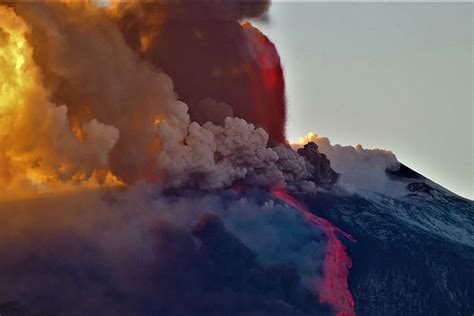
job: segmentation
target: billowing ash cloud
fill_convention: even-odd
[[[236,183],[267,187],[276,186],[310,190],[319,185],[332,184],[339,178],[330,167],[340,174],[339,182],[352,191],[363,190],[387,186],[384,169],[398,163],[389,152],[336,146],[331,146],[327,140],[317,139],[321,151],[329,157],[329,161],[316,150],[296,153],[282,142],[284,121],[284,85],[278,54],[266,37],[248,23],[240,24],[239,19],[261,15],[269,5],[265,2],[211,1],[186,2],[119,3],[105,10],[88,3],[10,3],[11,8],[1,6],[2,21],[0,35],[2,70],[2,91],[0,149],[0,183],[17,191],[58,189],[63,183],[120,182],[131,184],[142,179],[168,187],[196,187],[206,189],[224,188]]]
[[[0,97],[0,186],[4,188],[11,186],[26,190],[35,183],[46,182],[54,179],[69,180],[89,177],[94,170],[108,168],[108,153],[116,144],[120,134],[117,128],[92,117],[79,122],[84,139],[81,141],[72,134],[68,119],[69,108],[62,104],[56,104],[50,97],[49,92],[42,83],[42,74],[32,59],[32,50],[24,35],[28,32],[29,26],[9,8],[0,5],[0,81],[2,93]]]
[[[0,232],[0,300],[11,300],[23,303],[33,312],[43,315],[221,315],[329,315],[332,309],[320,302],[314,293],[315,281],[321,279],[321,267],[324,257],[325,239],[322,232],[306,224],[304,218],[290,207],[275,202],[270,195],[257,191],[243,198],[232,192],[200,196],[183,194],[179,198],[160,195],[137,187],[127,193],[110,193],[105,196],[95,192],[9,203],[0,206],[0,218],[2,225]]]
[[[2,26],[4,37],[5,62],[17,79],[6,80],[6,85],[21,97],[3,99],[2,130],[10,130],[1,140],[0,172],[3,185],[21,191],[25,185],[47,191],[52,183],[74,183],[119,181],[129,184],[143,180],[174,188],[186,186],[204,189],[218,189],[240,184],[261,187],[286,187],[299,190],[314,190],[316,186],[335,183],[339,177],[331,170],[330,162],[315,150],[310,156],[297,154],[289,146],[272,141],[272,128],[244,113],[261,114],[273,124],[280,124],[279,117],[272,116],[278,110],[265,108],[274,102],[268,91],[278,93],[283,91],[280,80],[281,70],[276,52],[268,53],[266,37],[248,24],[240,25],[238,18],[260,14],[268,4],[222,3],[215,7],[204,1],[196,6],[203,10],[192,11],[193,5],[172,3],[126,3],[107,10],[99,9],[91,4],[41,3],[29,4],[15,3],[12,8],[1,7],[5,21],[15,20],[15,27]],[[189,76],[180,84],[179,73],[172,79],[160,70],[176,65],[196,75],[195,65],[219,66],[219,60],[202,60],[173,54],[176,45],[191,45],[186,52],[200,52],[195,41],[187,41],[184,33],[196,28],[204,32],[219,29],[217,36],[198,40],[199,45],[228,47],[219,38],[241,38],[224,27],[217,27],[214,23],[230,23],[230,29],[237,28],[246,39],[234,45],[245,43],[247,58],[258,66],[262,77],[255,81],[269,86],[261,87],[245,87],[224,78],[210,82]],[[375,173],[362,164],[355,169],[337,161],[343,155],[327,153],[337,172],[342,173],[341,183],[352,183]],[[229,101],[212,92],[230,89],[241,97],[240,88],[265,100],[265,106],[246,100]],[[136,31],[157,47],[144,53],[134,46],[130,39]],[[246,71],[246,60],[227,58],[216,52],[208,51],[207,57],[214,56],[233,63],[237,72]],[[197,88],[197,92],[206,94],[198,98],[189,98],[178,86],[195,87],[202,83],[213,91]],[[25,62],[19,69],[12,54],[16,54]],[[11,51],[18,41],[24,44],[19,52]],[[206,76],[214,71],[206,68],[196,72]],[[158,54],[169,54],[180,61],[164,58]],[[376,151],[364,156],[376,161]],[[177,97],[190,101],[190,109]],[[354,154],[362,158],[367,151],[359,151]],[[376,180],[364,178],[371,185]],[[248,78],[235,75],[247,83]],[[276,66],[280,71],[277,77],[274,72]],[[23,82],[17,90],[17,81]],[[179,94],[174,91],[173,81]]]
[[[234,118],[226,118],[223,126],[217,126],[211,123],[205,123],[202,127],[194,122],[190,124],[186,135],[176,135],[171,132],[175,131],[164,124],[157,130],[160,137],[168,140],[164,146],[163,152],[160,156],[160,166],[165,167],[169,178],[166,182],[171,187],[193,186],[205,189],[213,189],[227,187],[237,180],[241,180],[247,184],[266,187],[291,183],[295,185],[309,177],[310,165],[290,148],[284,145],[279,145],[274,148],[267,148],[268,134],[261,128],[256,128],[242,119]]]
[[[243,99],[231,100],[200,88],[196,89],[204,97],[191,100],[179,87],[179,73],[173,79],[177,86],[180,99],[190,100],[190,118],[187,105],[179,101],[170,78],[160,70],[173,65],[187,66],[188,61],[193,60],[189,68],[194,74],[193,65],[204,65],[195,58],[185,58],[181,61],[155,59],[132,50],[128,32],[119,28],[126,20],[130,28],[133,23],[155,23],[156,14],[167,14],[170,25],[162,30],[153,24],[148,27],[161,34],[167,34],[167,28],[176,44],[183,41],[181,33],[174,35],[174,21],[186,18],[201,23],[196,12],[190,13],[187,5],[130,4],[111,13],[89,4],[42,3],[28,4],[14,3],[12,9],[2,8],[3,14],[18,20],[23,26],[15,30],[15,34],[25,45],[25,51],[19,52],[28,64],[16,71],[27,79],[32,71],[35,75],[34,84],[26,85],[22,94],[35,97],[22,99],[23,107],[16,106],[17,99],[7,100],[17,118],[21,114],[31,120],[41,120],[41,124],[29,121],[22,125],[11,123],[19,132],[8,137],[11,141],[2,148],[2,174],[18,174],[16,160],[21,161],[22,169],[31,169],[34,175],[16,181],[41,183],[56,181],[85,182],[92,176],[100,182],[109,174],[128,184],[144,179],[170,187],[193,186],[209,189],[226,187],[236,181],[258,186],[305,185],[311,167],[288,147],[276,144],[260,126],[265,127],[272,132],[271,124],[281,125],[285,122],[269,114],[280,110],[264,108],[283,98],[268,93],[283,93],[282,73],[276,51],[267,52],[269,43],[261,33],[248,24],[242,26],[236,19],[261,12],[268,4],[232,3],[228,6],[222,4],[217,11],[202,19],[214,23],[231,23],[231,29],[238,28],[240,36],[213,25],[220,33],[205,45],[228,47],[219,41],[219,37],[242,38],[246,46],[245,60],[237,58],[229,71],[238,72],[227,81],[224,77],[217,80],[218,86],[194,77],[187,78],[186,86],[194,87],[202,83],[218,92],[228,89]],[[44,120],[46,111],[36,104],[46,102],[62,121]],[[248,82],[247,74],[256,75],[253,71],[264,77],[254,78],[255,82],[266,86],[243,87],[231,80]],[[61,140],[35,143],[24,136],[32,132],[37,140],[49,140],[55,137],[67,139],[68,144],[63,144]],[[236,118],[225,119],[230,115],[242,116],[258,126]],[[43,126],[54,131],[33,130],[30,126]],[[199,73],[205,76],[212,74],[213,69],[204,69]],[[254,114],[268,119],[269,125],[252,116]],[[218,65],[219,61],[207,60],[206,66]],[[260,70],[247,70],[249,61]],[[284,131],[280,128],[280,136],[273,135],[273,139],[281,139]],[[50,152],[56,146],[65,153]],[[128,17],[140,13],[136,20]],[[253,97],[260,100],[262,104],[255,103]],[[223,56],[216,51],[211,56]],[[279,74],[274,73],[275,67],[279,68]],[[17,66],[10,60],[12,69]],[[160,48],[160,41],[153,39]],[[193,47],[192,52],[202,51]],[[276,148],[268,148],[269,142]],[[198,8],[210,5],[203,3]],[[159,52],[167,52],[163,47]]]
[[[228,104],[233,110],[234,115],[265,129],[274,141],[283,142],[286,117],[286,111],[283,74],[279,57],[275,47],[268,38],[248,23],[241,24],[241,19],[261,16],[269,6],[269,1],[244,1],[230,0],[206,1],[163,1],[158,4],[137,2],[129,3],[119,3],[111,10],[116,18],[128,44],[148,61],[171,76],[181,100],[189,105],[192,121],[199,119],[194,109],[202,100],[209,98]]]
[[[186,106],[178,101],[173,89],[173,84],[169,77],[143,61],[127,46],[117,26],[102,12],[91,5],[83,4],[55,4],[33,3],[14,5],[15,12],[25,21],[29,28],[25,36],[33,48],[32,57],[44,76],[44,85],[54,103],[67,106],[67,123],[79,139],[88,139],[82,125],[93,118],[118,130],[120,135],[117,142],[110,151],[110,170],[124,181],[131,182],[143,177],[147,173],[154,168],[153,157],[158,146],[154,135],[155,119],[160,117],[179,127],[187,120]]]

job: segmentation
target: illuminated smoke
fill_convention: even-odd
[[[52,100],[67,107],[67,115],[70,127],[80,136],[83,132],[82,124],[94,118],[119,130],[120,137],[110,153],[110,171],[123,181],[130,183],[139,179],[156,177],[155,162],[160,143],[155,134],[155,124],[157,119],[165,120],[179,129],[188,119],[186,105],[178,101],[170,78],[139,58],[127,45],[117,27],[102,11],[91,5],[78,3],[69,4],[15,3],[15,10],[27,24],[30,30],[27,35],[28,40],[34,48],[33,57],[44,77],[45,85]]]
[[[301,165],[297,173],[293,170],[279,171],[277,152],[284,153],[281,164],[293,154],[284,152],[282,147],[274,151],[267,148],[268,138],[266,132],[249,124],[234,119],[224,123],[226,116],[230,114],[247,117],[272,131],[279,130],[274,139],[283,140],[284,112],[284,90],[281,68],[274,46],[259,32],[247,24],[243,26],[236,20],[235,10],[245,12],[245,16],[261,11],[266,5],[252,5],[219,10],[224,16],[231,15],[232,19],[211,19],[212,23],[230,23],[232,29],[237,29],[242,43],[246,49],[245,60],[231,58],[216,51],[211,56],[222,56],[222,62],[232,61],[232,71],[237,73],[236,80],[246,84],[248,78],[241,77],[248,67],[260,67],[261,73],[252,70],[252,87],[232,83],[222,79],[216,80],[220,85],[216,86],[204,80],[190,77],[188,85],[192,87],[202,83],[216,91],[224,91],[233,87],[242,87],[232,91],[233,95],[247,98],[236,100],[231,107],[222,101],[232,101],[199,87],[196,91],[206,94],[191,109],[191,113],[212,113],[203,115],[193,114],[202,123],[207,119],[223,125],[230,141],[222,141],[221,127],[206,125],[200,127],[189,118],[187,105],[177,99],[171,79],[159,69],[171,65],[181,65],[186,69],[189,58],[183,58],[182,62],[153,60],[155,67],[145,61],[126,44],[118,27],[105,11],[88,4],[47,4],[39,3],[23,5],[19,3],[13,7],[29,27],[26,37],[33,48],[33,61],[39,68],[45,81],[38,84],[44,86],[46,100],[63,106],[65,118],[63,125],[74,133],[71,141],[86,144],[90,139],[88,122],[96,120],[118,131],[113,142],[108,141],[105,153],[99,153],[102,171],[92,168],[80,174],[74,169],[69,171],[68,177],[85,181],[93,174],[109,173],[128,184],[144,179],[154,182],[162,182],[166,186],[179,186],[186,178],[175,176],[179,173],[194,173],[210,180],[199,183],[199,187],[219,188],[241,179],[248,183],[254,181],[256,185],[283,184],[290,178],[294,181],[306,178],[303,160],[295,155],[295,164]],[[155,23],[155,15],[161,12],[189,12],[183,7],[151,5],[147,16]],[[247,152],[231,153],[250,132],[253,136]],[[193,148],[193,139],[201,145],[206,141],[197,138],[205,135],[212,138],[210,148]],[[173,43],[182,41],[181,34],[173,34],[180,29],[171,24],[168,36],[175,38]],[[174,79],[180,98],[187,99],[185,94],[179,92],[180,78],[178,73]],[[188,70],[194,74],[193,65],[211,66],[194,59]],[[170,151],[179,152],[181,160],[167,157]],[[275,103],[271,100],[279,101],[280,110],[264,108]],[[128,15],[125,9],[123,19],[133,24]],[[150,43],[160,46],[159,39],[153,39]],[[220,39],[225,32],[221,29],[216,36]],[[268,119],[267,123],[260,122],[254,114],[262,119]],[[133,6],[133,14],[142,6]],[[204,76],[209,73],[209,69],[199,73]],[[155,31],[157,26],[146,24]],[[166,53],[166,46],[158,51]],[[213,65],[218,65],[220,61],[213,61]],[[174,179],[170,183],[162,179]],[[186,152],[195,155],[186,157]],[[124,31],[128,40],[131,36]],[[207,132],[199,135],[198,130]],[[251,150],[258,156],[252,157]],[[211,169],[215,164],[219,168]]]
[[[118,21],[129,45],[154,65],[170,75],[180,98],[190,107],[191,120],[195,121],[201,118],[195,109],[203,99],[209,98],[228,104],[233,110],[234,115],[265,129],[269,134],[272,141],[284,142],[285,138],[286,104],[285,97],[285,88],[281,63],[275,47],[269,39],[248,23],[241,24],[240,20],[249,17],[256,17],[265,12],[269,5],[267,1],[163,1],[158,4],[154,3],[119,3],[111,10]],[[214,113],[208,113],[211,119]]]
[[[55,183],[65,181],[79,181],[90,177],[95,170],[108,169],[108,153],[115,145],[119,136],[118,130],[114,127],[103,123],[95,118],[84,120],[79,127],[82,132],[82,139],[78,139],[71,131],[67,115],[68,109],[65,105],[56,105],[50,100],[48,92],[41,82],[41,74],[32,58],[32,48],[25,37],[29,27],[8,8],[0,6],[0,81],[2,93],[0,97],[0,185],[3,189],[16,188],[24,193],[32,186],[36,185],[41,190],[41,183]]]

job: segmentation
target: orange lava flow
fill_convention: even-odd
[[[324,276],[319,290],[320,302],[330,304],[335,310],[338,316],[355,316],[354,309],[355,303],[351,293],[348,287],[348,277],[352,262],[345,250],[346,248],[336,235],[341,234],[349,240],[355,243],[355,239],[349,234],[344,232],[336,227],[330,222],[313,214],[302,204],[293,197],[288,194],[282,189],[273,189],[272,193],[275,197],[293,207],[301,212],[309,222],[322,228],[328,240],[323,270]]]

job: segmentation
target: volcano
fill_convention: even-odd
[[[474,309],[474,202],[461,198],[402,164],[390,150],[334,145],[327,138],[311,133],[295,145],[285,138],[286,112],[284,70],[275,44],[247,20],[263,16],[271,3],[267,1],[200,1],[120,2],[101,7],[94,2],[0,2],[0,316],[108,316],[123,315],[146,316],[236,316],[471,315]]]
[[[316,193],[294,194],[300,206],[277,194],[254,189],[206,194],[190,191],[185,194],[191,202],[178,207],[175,193],[136,192],[123,197],[123,192],[89,192],[17,202],[2,203],[0,207],[3,226],[0,245],[2,278],[0,312],[5,316],[54,315],[85,315],[92,312],[98,315],[112,315],[120,309],[143,315],[220,315],[225,312],[234,315],[347,315],[468,315],[473,309],[473,245],[474,203],[446,190],[401,164],[398,170],[386,170],[390,181],[403,183],[408,192],[399,199],[379,194],[369,197],[358,194],[344,194],[334,185]],[[338,311],[331,303],[308,290],[311,280],[327,273],[323,264],[320,271],[307,271],[325,256],[314,247],[310,252],[312,243],[327,239],[324,231],[316,233],[294,216],[301,205],[312,215],[341,230],[335,232],[352,263],[347,275],[340,275],[332,280],[334,286],[341,282],[349,286],[345,290],[354,300],[353,310],[344,309],[344,302],[335,305],[343,308]],[[169,224],[190,210],[185,208],[212,207],[197,213],[179,224]],[[152,242],[151,253],[135,248],[147,247],[148,242]],[[125,211],[124,203],[139,208]],[[163,216],[162,207],[174,209]],[[129,216],[135,216],[125,225],[122,221]],[[264,212],[256,219],[254,210]],[[129,257],[134,253],[145,258]],[[116,239],[122,235],[125,240]]]

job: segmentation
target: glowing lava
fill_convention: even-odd
[[[256,116],[248,118],[249,120],[261,124],[273,139],[281,143],[285,142],[286,107],[285,88],[284,74],[279,55],[275,46],[262,32],[248,22],[244,22],[241,27],[245,30],[247,40],[258,66],[254,73],[250,75],[252,94],[252,98],[255,105],[255,110],[251,111],[247,116]]]
[[[340,234],[355,243],[354,238],[336,227],[330,222],[325,219],[318,217],[313,214],[303,205],[294,198],[281,189],[273,189],[272,194],[277,198],[300,211],[310,223],[322,228],[326,234],[328,243],[324,264],[324,278],[319,290],[320,302],[330,304],[336,311],[338,316],[351,316],[355,315],[354,308],[355,304],[351,293],[348,287],[348,281],[349,269],[352,265],[352,261],[345,251],[345,247],[336,235]]]

